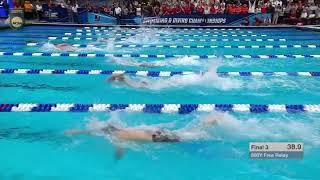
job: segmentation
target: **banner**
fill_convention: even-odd
[[[8,17],[10,13],[10,11],[13,7],[13,0],[0,0],[0,15],[1,19],[3,17]]]
[[[93,13],[89,12],[87,16],[88,18],[88,23],[93,24],[108,24],[112,25],[117,24],[117,19],[114,17],[110,15],[106,15],[99,13],[101,14],[96,13]]]
[[[265,18],[272,19],[271,18],[271,14],[221,14],[199,15],[194,15],[174,14],[176,15],[171,15],[156,17],[144,17],[142,20],[142,24],[149,25],[204,25],[202,26],[209,25],[241,25],[247,18],[250,22],[248,23],[254,23],[252,22],[258,18],[264,18],[262,21],[265,21]]]
[[[67,8],[62,8],[61,6],[51,7],[50,7],[46,4],[45,4],[42,6],[43,10],[43,20],[50,22],[67,22],[69,21],[69,17]]]

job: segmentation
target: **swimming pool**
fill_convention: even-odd
[[[285,179],[315,179],[319,174],[320,131],[319,112],[320,93],[319,68],[320,51],[319,32],[305,31],[289,28],[246,29],[228,28],[210,29],[158,28],[78,27],[54,26],[30,26],[18,31],[2,30],[0,34],[0,73],[1,79],[0,90],[1,96],[0,115],[0,179],[170,179],[255,179],[260,178]],[[63,132],[68,129],[79,128],[92,128],[100,125],[109,120],[124,126],[138,126],[155,125],[170,129],[176,129],[191,126],[214,110],[218,111],[222,121],[208,132],[199,132],[197,140],[172,144],[146,144],[128,143],[124,144],[126,153],[122,159],[117,161],[113,158],[114,150],[113,144],[101,137],[65,136]],[[249,141],[303,141],[305,145],[304,160],[249,160],[248,155],[248,145]],[[144,81],[148,85],[131,87],[121,84],[113,84],[105,80],[111,75],[120,72],[126,74],[133,83]],[[63,50],[54,46],[64,43],[73,45]]]

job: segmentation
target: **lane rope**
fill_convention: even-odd
[[[223,111],[255,113],[278,112],[299,113],[303,112],[318,113],[320,112],[320,104],[306,104],[308,105],[300,104],[27,104],[21,103],[19,104],[0,104],[0,112],[97,112],[120,111],[133,112],[156,113],[169,113],[188,114],[194,112],[202,112]]]
[[[208,31],[199,33],[170,33],[172,32],[164,33],[155,33],[151,31],[149,32],[136,32],[118,31],[98,30],[83,30],[85,31],[80,30],[76,30],[76,32],[75,33],[71,32],[65,32],[64,35],[70,35],[68,36],[75,35],[80,35],[84,36],[85,35],[89,36],[100,35],[98,36],[107,35],[113,35],[122,36],[120,35],[127,36],[143,35],[146,33],[153,33],[151,34],[157,36],[172,37],[170,36],[179,37],[218,37],[220,36],[227,37],[231,36],[236,37],[257,37],[278,36],[301,36],[305,37],[306,36],[319,37],[319,34],[284,34],[286,35],[280,34],[258,34],[248,33],[228,32],[212,32]]]
[[[177,75],[187,75],[202,74],[206,72],[200,71],[146,71],[124,70],[85,70],[63,69],[0,69],[0,74],[53,74],[62,75],[62,74],[66,75],[70,74],[87,75],[103,75],[124,74],[135,75],[139,76],[160,77],[167,77]],[[240,72],[228,72],[222,71],[217,73],[218,76],[274,76],[320,76],[320,72],[248,72],[244,71]]]
[[[278,39],[271,38],[265,39],[259,39],[261,38],[253,39],[246,38],[244,39],[237,39],[239,38],[231,39],[226,38],[220,39],[196,39],[172,38],[161,38],[161,40],[166,41],[173,41],[200,42],[212,42],[223,41],[221,42],[230,41],[239,41],[252,42],[250,41],[257,42],[264,42],[269,41],[267,42],[279,41],[283,41],[281,42],[288,41],[302,41],[315,40],[313,39],[282,39],[284,38]],[[105,40],[120,41],[124,41],[129,40],[126,38],[119,38],[121,37],[115,38],[102,38],[84,37],[68,37],[64,36],[62,37],[54,36],[50,36],[49,35],[48,40],[85,40],[98,41],[103,39]]]
[[[155,33],[154,36],[159,37],[266,37],[269,35],[261,34],[262,35],[256,34],[248,34],[250,35],[244,34],[239,35],[237,34],[230,35],[224,34],[199,34],[163,34]],[[69,36],[135,36],[139,35],[142,36],[145,34],[137,33],[117,33],[113,34],[107,33],[63,33],[64,35]]]
[[[219,48],[227,48],[248,49],[253,49],[262,48],[260,49],[267,48],[319,48],[320,44],[311,44],[303,45],[299,44],[289,45],[240,45],[236,46],[232,45],[223,45],[225,46],[219,45],[164,45],[144,44],[115,44],[114,47],[121,48],[195,48],[199,49],[206,48],[214,49]],[[40,46],[44,44],[45,43],[38,43],[8,42],[9,43],[4,42],[0,42],[0,45],[17,45],[36,46]],[[71,46],[76,47],[83,47],[81,48],[90,47],[97,47],[106,46],[108,45],[104,45],[84,44],[71,44]],[[58,44],[54,44],[52,45],[56,45]]]
[[[181,32],[184,34],[201,34],[205,33],[221,34],[236,34],[234,33],[241,34],[251,34],[254,32],[250,31],[207,31],[193,31],[191,32],[186,30],[176,31],[171,31],[171,30],[166,33],[176,33],[180,34]],[[112,30],[106,29],[76,29],[75,32],[128,32],[128,30],[116,29],[110,29]],[[132,30],[135,32],[144,33],[148,33],[153,32],[155,31],[148,29],[144,29],[146,30]],[[165,32],[161,32],[160,30],[159,34],[165,34]],[[71,31],[74,32],[74,31],[75,30]]]
[[[189,57],[197,59],[201,59],[216,58],[220,57],[228,59],[232,59],[236,58],[240,59],[244,58],[245,59],[282,59],[295,58],[299,59],[308,58],[320,58],[320,54],[286,54],[264,55],[223,55],[219,56],[215,55],[188,55],[166,54],[114,54],[106,53],[108,54],[98,53],[59,53],[53,52],[55,53],[43,52],[0,52],[0,56],[38,56],[59,57],[126,57],[130,58],[134,57],[143,58],[174,58]]]

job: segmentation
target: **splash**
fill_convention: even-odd
[[[156,31],[144,31],[145,32],[134,34],[136,35],[131,36],[126,39],[126,42],[130,43],[139,44],[158,44],[162,41],[161,40],[158,35],[157,37],[156,35]],[[143,29],[139,29],[141,30],[143,31]]]
[[[109,119],[106,121],[102,121],[96,118],[90,118],[86,125],[87,129],[98,131],[110,123],[120,128],[138,129],[153,132],[160,128],[165,129],[170,129],[180,137],[183,142],[201,142],[212,141],[230,142],[257,141],[286,141],[290,140],[297,141],[302,141],[313,146],[320,146],[320,135],[318,117],[313,116],[309,116],[302,120],[296,119],[296,116],[289,116],[283,115],[279,117],[255,118],[250,117],[246,118],[242,117],[241,119],[234,116],[228,113],[220,112],[213,112],[209,114],[196,114],[192,121],[191,121],[181,128],[177,128],[176,122],[148,125],[144,124],[143,122],[136,126],[128,126],[125,121],[121,120],[119,112],[112,112]],[[110,139],[114,143],[120,143],[124,147],[144,151],[150,148],[144,148],[146,144],[130,141],[120,142]],[[106,137],[101,133],[97,133],[97,135]]]
[[[206,65],[204,64],[208,62],[202,61],[202,62],[192,57],[186,56],[183,57],[174,59],[165,60],[149,61],[138,61],[131,59],[125,59],[111,58],[111,62],[121,65],[127,66],[131,66],[150,67],[148,68],[154,67],[173,66],[177,65],[186,66],[201,66]]]
[[[41,52],[42,51],[48,52],[53,51],[60,51],[60,49],[55,46],[55,45],[48,42],[44,44],[40,47]]]
[[[154,90],[158,90],[176,87],[181,88],[183,88],[187,86],[191,86],[195,85],[204,87],[212,87],[223,90],[227,90],[239,88],[242,86],[242,82],[240,80],[223,77],[223,78],[218,76],[217,71],[220,62],[214,61],[209,62],[207,65],[209,69],[205,72],[200,74],[178,75],[165,79],[161,78],[156,79],[144,78],[140,78],[140,82],[145,82],[146,85],[145,88]]]
[[[292,119],[284,116],[275,118],[259,119],[253,118],[249,118],[245,120],[240,120],[231,115],[227,113],[222,113],[216,112],[208,116],[218,119],[217,125],[211,132],[211,136],[224,141],[254,140],[265,141],[271,140],[274,141],[281,141],[296,140],[306,142],[313,145],[320,146],[320,137],[319,126],[309,122],[302,122],[296,119]]]
[[[79,52],[84,52],[88,53],[89,52],[104,51],[105,50],[99,47],[94,47],[86,46],[88,47],[80,48],[75,48],[77,47],[72,48],[74,51]]]
[[[103,38],[97,38],[99,39],[95,42],[93,44],[97,46],[102,50],[107,51],[107,52],[114,51],[114,47],[115,41],[114,39],[107,39],[107,40]]]
[[[170,59],[166,61],[156,61],[156,64],[160,64],[160,65],[164,63],[166,64],[164,65],[175,65],[192,66],[200,66],[204,64],[205,63],[203,63],[195,58],[188,56],[184,56],[184,57],[172,59]]]

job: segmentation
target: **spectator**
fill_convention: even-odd
[[[24,6],[24,10],[26,19],[31,19],[33,16],[33,11],[34,9],[32,3],[29,1],[25,1]]]
[[[241,24],[241,25],[248,26],[250,25],[250,22],[248,17],[246,17],[242,23]]]
[[[282,11],[282,6],[279,4],[277,4],[274,11],[273,17],[272,24],[277,24],[278,23],[278,19],[280,15],[280,14]]]
[[[37,0],[35,7],[36,7],[36,15],[39,22],[42,18],[42,12],[43,14],[42,9],[42,4],[38,1],[40,0]]]
[[[139,3],[136,8],[136,15],[138,16],[142,16],[142,12],[141,14],[142,11],[141,6]]]
[[[135,9],[133,7],[131,3],[129,5],[128,12],[129,10],[129,15],[136,15]]]
[[[209,15],[210,13],[210,7],[207,3],[204,9],[204,13],[205,15]]]
[[[153,10],[153,14],[156,16],[160,16],[160,10],[161,12],[160,6],[156,5],[155,6]]]
[[[79,23],[78,22],[78,9],[79,7],[76,1],[71,7],[72,13],[73,22]]]
[[[119,4],[118,3],[115,9],[115,16],[117,19],[117,24],[121,24],[120,23],[121,14],[122,10]]]
[[[251,0],[249,0],[249,4],[248,13],[255,13],[256,5],[256,1],[254,0],[252,4]]]
[[[123,10],[122,11],[124,16],[128,16],[129,15],[129,11],[127,7],[128,6],[123,6]]]

